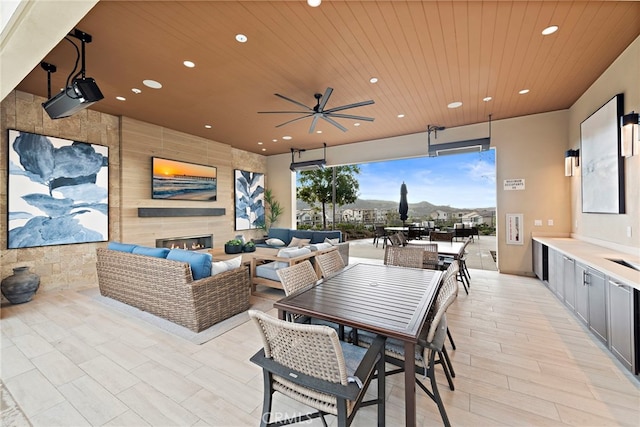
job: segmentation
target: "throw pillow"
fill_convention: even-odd
[[[281,247],[279,246],[284,246],[285,244],[283,241],[277,238],[270,238],[265,241],[266,244],[270,246]]]
[[[341,239],[337,238],[333,239],[325,238],[324,243],[328,243],[332,245],[336,245],[340,243],[339,240]]]
[[[318,243],[310,246],[310,249],[313,251],[323,250],[331,248],[333,245],[327,242],[323,243]]]
[[[276,256],[283,258],[294,258],[303,255],[308,254],[312,251],[308,248],[283,248],[285,249],[280,249]],[[276,269],[289,267],[291,265],[287,262],[276,261]]]
[[[227,270],[232,270],[236,269],[240,267],[242,263],[242,256],[238,256],[228,260],[224,261],[227,266]]]
[[[226,272],[228,267],[225,261],[221,261],[215,262],[216,261],[212,262],[211,272],[211,276],[214,276],[221,273]]]
[[[309,245],[311,239],[303,239],[295,237],[292,237],[292,239],[288,246],[289,247],[296,247],[300,248]]]
[[[210,253],[202,253],[178,249],[172,249],[167,256],[167,260],[172,260],[190,263],[193,280],[198,280],[205,277],[209,277],[211,275],[212,257]]]

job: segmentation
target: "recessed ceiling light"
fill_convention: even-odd
[[[243,43],[247,42],[248,39],[246,35],[242,34],[237,34],[235,37],[235,38],[238,42]]]
[[[143,84],[149,88],[158,89],[162,88],[162,84],[161,83],[154,80],[146,79],[148,80],[143,80]]]
[[[530,90],[528,89],[525,89],[521,90],[517,93],[521,94],[525,94],[529,93]]]
[[[307,0],[307,4],[312,7],[317,7],[321,4],[321,0]]]
[[[555,33],[558,29],[559,27],[555,25],[552,25],[542,30],[542,34],[545,35],[549,35]]]
[[[186,60],[183,62],[184,66],[185,66],[189,68],[193,68],[195,67],[195,63],[191,61],[187,60]]]
[[[212,127],[213,126],[209,124],[205,124],[204,127],[208,129],[211,129]]]
[[[272,143],[273,141],[274,143],[278,141],[278,139],[272,139]]]
[[[293,138],[290,136],[283,136],[282,139],[286,140],[290,140]]]
[[[264,151],[262,152],[266,151],[266,148],[262,148],[261,151]]]
[[[456,102],[449,103],[447,106],[448,108],[453,109],[458,108],[462,106],[462,102],[458,101],[454,101]]]
[[[317,130],[316,132],[317,134],[321,134],[322,132],[322,130]]]
[[[482,101],[487,102],[492,100],[492,97],[488,96],[482,99],[484,100]]]
[[[399,114],[398,113],[397,118],[403,118],[406,116],[403,114]]]
[[[263,142],[259,141],[258,144],[259,145],[263,145]]]
[[[368,81],[373,84],[378,82],[378,78],[374,77],[373,77]]]
[[[359,122],[355,122],[357,123],[353,123],[355,124],[353,125],[357,127],[361,125],[360,124]]]
[[[132,88],[131,91],[136,94],[140,94],[142,91],[141,89],[137,88]]]
[[[121,96],[116,96],[116,99],[120,101],[126,101],[126,98]]]

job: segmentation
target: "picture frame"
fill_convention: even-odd
[[[625,212],[624,187],[624,162],[620,152],[620,145],[621,131],[619,123],[623,112],[623,94],[617,94],[581,123],[581,144],[580,153],[581,157],[582,213],[599,213],[620,214]]]
[[[151,180],[151,191],[152,199],[180,200],[197,201],[217,201],[217,167],[206,165],[157,157],[151,157],[151,164],[152,175]]]
[[[8,161],[7,248],[12,249],[108,241],[109,236],[109,167],[108,147],[104,146],[17,130],[8,129]]]
[[[506,227],[506,244],[511,245],[524,245],[524,229],[523,214],[519,213],[514,213],[510,214],[506,214],[506,219],[505,223]]]
[[[263,173],[253,172],[241,170],[234,170],[234,174],[235,230],[246,230],[263,228],[265,225],[265,207],[264,200],[265,178]]]

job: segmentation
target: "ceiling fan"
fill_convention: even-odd
[[[309,133],[313,133],[315,129],[318,119],[322,119],[335,126],[344,132],[348,131],[344,126],[332,119],[341,118],[364,121],[373,121],[375,118],[338,113],[340,111],[363,106],[374,104],[373,100],[364,101],[327,109],[325,107],[334,89],[328,86],[324,94],[315,93],[316,105],[312,108],[292,99],[277,93],[275,95],[299,106],[305,109],[302,111],[262,111],[257,113],[262,114],[304,114],[304,115],[277,125],[276,127],[280,127],[296,121],[311,117],[313,118],[309,131]]]

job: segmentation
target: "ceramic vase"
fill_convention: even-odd
[[[13,268],[14,274],[3,279],[0,286],[2,295],[13,304],[19,304],[31,301],[39,286],[40,280],[38,275],[29,271],[29,266],[24,266]]]

